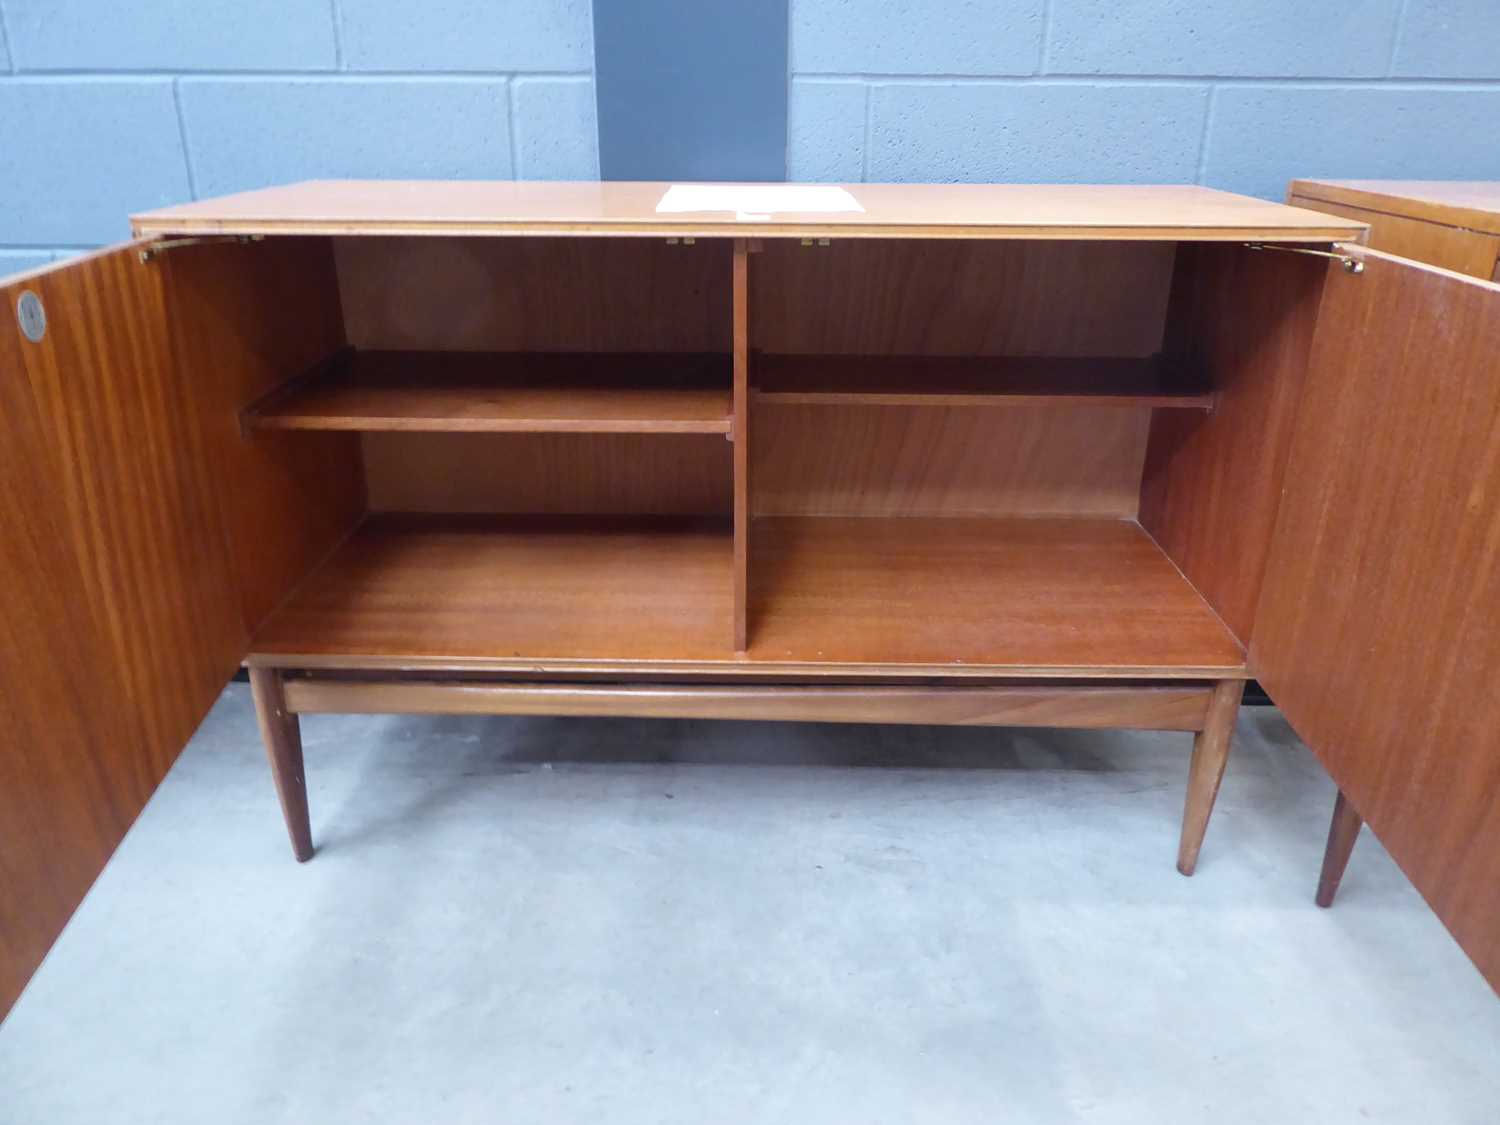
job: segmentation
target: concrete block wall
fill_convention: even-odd
[[[128,213],[176,202],[305,178],[374,177],[590,179],[598,177],[590,0],[219,0],[0,0],[0,276],[128,236]]]
[[[1500,0],[789,0],[790,107],[766,98],[745,109],[771,133],[788,124],[787,177],[800,180],[1194,181],[1279,199],[1295,175],[1500,179]],[[593,12],[587,0],[0,0],[0,276],[126,236],[130,211],[289,180],[343,176],[595,178],[599,170],[594,84]],[[720,23],[706,19],[698,42],[685,30],[676,50],[716,55],[724,50]]]
[[[854,181],[1195,182],[1280,200],[1288,180],[1299,176],[1500,179],[1500,3],[1495,0],[928,0],[791,0],[788,174],[790,179]]]

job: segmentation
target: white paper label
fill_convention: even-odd
[[[732,212],[739,221],[766,221],[775,213],[863,213],[864,209],[847,189],[833,185],[768,184],[760,185],[705,184],[674,184],[664,194],[655,209],[657,213]]]

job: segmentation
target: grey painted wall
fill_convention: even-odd
[[[785,178],[787,99],[787,10],[784,3],[740,0],[594,0],[595,52],[599,107],[600,157],[603,178],[623,180],[779,180]]]
[[[1500,178],[1500,0],[788,0],[596,0],[140,0],[0,0],[0,275],[126,236],[128,212],[198,197],[313,176],[597,178],[602,131],[607,175],[658,178],[778,178],[850,180],[1197,181],[1277,198],[1294,175]],[[595,55],[603,113],[596,127]]]
[[[598,176],[590,0],[180,0],[0,0],[0,276],[127,236],[129,212],[205,196],[312,177],[439,177],[592,179]]]
[[[1288,180],[1299,176],[1500,179],[1500,1],[1483,0],[999,0],[987,4],[966,0],[792,0],[789,174],[792,179],[853,181],[1194,182],[1280,199]]]

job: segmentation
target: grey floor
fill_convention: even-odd
[[[291,861],[244,687],[232,685],[145,812],[0,1032],[0,1120],[36,1125],[55,1122],[1008,1122],[1476,1122],[1500,1121],[1500,1004],[1373,839],[1360,842],[1336,910],[1310,903],[1333,789],[1275,711],[1248,708],[1196,878],[1173,871],[1188,735],[530,719],[311,718],[304,724],[317,859],[301,868]]]

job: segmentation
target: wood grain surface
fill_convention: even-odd
[[[701,435],[536,433],[531,434],[369,433],[362,439],[370,511],[577,514],[732,514],[732,447],[722,434]]]
[[[751,262],[752,348],[769,354],[1084,357],[1144,357],[1159,352],[1173,266],[1171,243],[835,241],[827,246],[768,241]]]
[[[107,653],[102,628],[83,600],[83,565],[58,496],[59,466],[44,410],[24,372],[23,341],[10,316],[22,287],[3,288],[7,324],[0,338],[0,486],[7,531],[0,538],[0,782],[0,998],[2,1020],[134,818],[149,791],[138,775],[152,757],[141,722],[129,714],[124,680]]]
[[[760,402],[776,404],[994,407],[999,406],[1076,405],[1208,409],[1213,406],[1213,395],[1195,383],[1190,374],[1176,371],[1159,357],[1110,358],[781,355],[755,354],[756,379],[752,392]]]
[[[345,680],[325,678],[290,678],[284,687],[288,707],[298,713],[399,713],[615,716],[814,722],[869,722],[944,725],[984,725],[1171,730],[1201,730],[1212,691],[1208,686],[999,686],[949,687],[919,686],[530,684],[397,680]]]
[[[213,466],[196,425],[194,403],[168,344],[164,275],[127,245],[67,263],[0,290],[7,316],[0,338],[0,488],[6,515],[0,609],[0,858],[0,1012],[11,1003],[239,662],[245,639],[219,516]],[[23,288],[41,297],[48,327],[39,344],[22,338],[12,314]]]
[[[732,652],[731,528],[723,521],[508,517],[384,517],[371,520],[303,584],[252,641],[251,663],[285,667],[352,668],[692,671],[776,669],[791,674],[903,674],[1211,678],[1243,675],[1243,650],[1139,527],[1120,520],[804,519],[756,520],[752,525],[748,656]]]
[[[283,673],[275,668],[251,667],[248,673],[258,725],[295,859],[299,862],[307,862],[314,855],[299,719],[289,708],[285,697]]]
[[[349,344],[364,350],[524,352],[540,351],[637,353],[678,352],[729,354],[731,346],[730,272],[731,247],[728,239],[703,240],[691,245],[617,238],[566,239],[520,237],[516,238],[348,238],[335,240],[340,289]]]
[[[1387,209],[1381,210],[1310,197],[1294,196],[1291,203],[1363,222],[1370,226],[1367,245],[1391,254],[1426,262],[1473,276],[1490,280],[1500,258],[1500,235],[1448,224],[1432,218],[1415,217],[1437,209],[1422,206],[1419,201],[1384,199],[1378,204]],[[1500,223],[1500,203],[1491,221]]]
[[[415,431],[420,432],[728,433],[731,426],[731,374],[727,355],[701,354],[355,352],[337,369],[302,384],[250,413],[246,421],[257,430]]]
[[[1001,667],[1028,674],[1175,675],[1235,674],[1243,667],[1243,650],[1140,527],[1129,521],[1097,519],[932,519],[814,518],[757,520],[752,541],[750,658],[768,662]]]
[[[1135,517],[1151,415],[1149,407],[1031,405],[1008,410],[978,410],[966,407],[785,405],[761,398],[753,403],[756,436],[751,446],[752,510],[757,515],[975,516],[1061,515]]]
[[[1418,219],[1500,236],[1500,181],[1378,180],[1318,180],[1298,179],[1291,182],[1287,193],[1310,201],[1340,203],[1381,212],[1406,215]]]
[[[1315,897],[1316,905],[1328,909],[1334,903],[1340,883],[1363,825],[1362,820],[1341,790],[1336,797]]]
[[[1208,825],[1227,764],[1236,719],[1244,690],[1244,682],[1240,680],[1221,680],[1214,686],[1203,728],[1195,737],[1190,761],[1183,820],[1177,863],[1178,872],[1186,876],[1194,875]]]
[[[1213,386],[1215,403],[1212,414],[1159,410],[1153,417],[1141,488],[1140,521],[1242,642],[1249,642],[1279,502],[1323,285],[1324,264],[1316,258],[1226,246],[1184,246],[1180,253],[1167,340],[1168,355]]]
[[[744,652],[747,642],[747,615],[750,517],[750,405],[748,273],[749,246],[745,240],[735,240],[732,270],[731,299],[733,315],[733,575],[733,634],[735,651]]]
[[[1250,655],[1252,668],[1285,715],[1492,985],[1500,987],[1500,697],[1500,445],[1500,287],[1365,250],[1363,275],[1329,272]]]
[[[628,182],[418,181],[344,180],[292,184],[174,206],[132,216],[137,234],[209,233],[386,234],[576,234],[807,236],[944,238],[1278,239],[1320,241],[1357,237],[1362,227],[1266,201],[1195,186],[898,184],[845,184],[863,210],[844,213],[782,212],[739,220],[732,211],[667,214],[655,210],[669,184]]]
[[[150,268],[163,273],[172,293],[168,310],[176,358],[194,402],[200,435],[215,469],[214,499],[222,514],[246,635],[251,633],[302,577],[349,532],[364,511],[365,493],[359,442],[353,434],[247,434],[241,422],[243,408],[338,352],[345,344],[334,265],[328,239],[270,239],[253,245],[215,244],[184,248],[153,259]]]
[[[725,519],[393,516],[371,518],[322,566],[309,577],[254,638],[251,648],[261,664],[296,655],[409,658],[415,662],[507,657],[561,661],[598,659],[621,663],[726,658],[732,650],[731,528]]]

